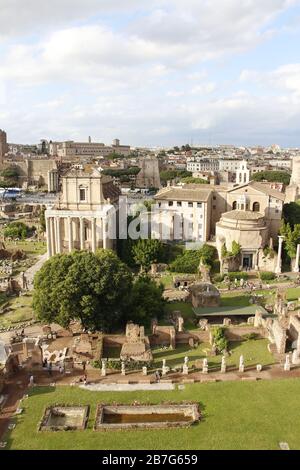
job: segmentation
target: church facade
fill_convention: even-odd
[[[99,169],[95,168],[84,169],[80,167],[78,168],[73,168],[62,177],[62,192],[56,204],[52,207],[47,209],[45,213],[47,242],[47,252],[49,257],[58,253],[70,252],[74,249],[83,249],[95,252],[97,248],[114,248],[116,237],[116,204],[119,198],[119,191],[113,183],[110,177],[103,175]]]

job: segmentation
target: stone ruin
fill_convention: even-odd
[[[122,361],[130,360],[139,361],[144,361],[149,362],[153,359],[149,341],[149,337],[145,336],[144,327],[131,322],[126,325],[126,338],[121,350],[120,357]]]
[[[189,287],[189,292],[190,290],[192,304],[194,308],[203,307],[216,307],[220,306],[220,293],[218,289],[214,285],[210,283],[195,283]]]

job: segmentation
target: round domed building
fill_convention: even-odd
[[[220,260],[222,256],[222,249],[224,245],[229,253],[232,249],[232,243],[235,242],[239,244],[241,248],[240,255],[235,262],[240,265],[234,267],[237,269],[254,269],[265,268],[266,260],[262,250],[269,244],[269,228],[266,222],[264,215],[258,212],[254,212],[245,210],[233,210],[222,214],[220,221],[216,223],[216,245],[219,255]],[[271,264],[275,264],[273,260]]]

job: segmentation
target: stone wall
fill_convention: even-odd
[[[57,169],[57,162],[53,159],[33,159],[31,160],[27,159],[20,162],[10,162],[6,161],[4,164],[4,168],[13,167],[17,168],[19,181],[19,187],[26,183],[30,185],[48,186],[48,173],[50,170]]]
[[[271,327],[271,333],[272,339],[276,345],[277,351],[279,354],[283,354],[285,352],[287,335],[286,334],[286,329],[280,325],[279,321],[275,319],[272,324]]]
[[[263,328],[251,327],[245,327],[239,326],[235,327],[234,326],[230,327],[225,328],[225,335],[229,342],[230,341],[241,341],[245,338],[242,337],[247,334],[255,333],[259,339],[265,338],[266,336],[265,331]]]

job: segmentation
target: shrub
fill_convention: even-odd
[[[231,272],[227,274],[230,280],[230,281],[234,281],[235,279],[240,280],[240,279],[247,280],[248,280],[248,274],[244,272]]]
[[[260,279],[264,281],[273,280],[276,278],[275,274],[272,272],[260,272]]]
[[[24,239],[29,235],[30,230],[28,226],[21,222],[12,222],[5,228],[4,232],[4,236],[6,237]]]
[[[214,277],[214,282],[222,282],[224,279],[224,275],[220,274],[216,274]]]
[[[211,330],[214,343],[218,351],[221,352],[227,350],[228,344],[228,340],[226,339],[225,332],[226,328],[224,327],[215,327]]]

